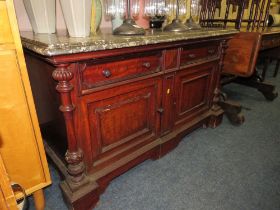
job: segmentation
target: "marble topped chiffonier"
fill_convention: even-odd
[[[237,30],[204,29],[191,32],[179,33],[147,32],[145,36],[123,37],[110,35],[105,32],[93,37],[81,38],[69,38],[64,33],[53,35],[34,35],[28,31],[21,34],[38,114],[47,152],[54,161],[65,178],[60,184],[67,203],[75,209],[89,209],[95,205],[100,195],[112,179],[148,158],[157,159],[178,145],[182,137],[194,129],[203,126],[215,127],[221,122],[223,112],[217,104],[219,93],[219,81],[224,49],[229,38],[236,34]]]

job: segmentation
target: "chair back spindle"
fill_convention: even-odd
[[[228,25],[228,23],[234,23],[234,27],[239,30],[242,26],[242,23],[247,23],[247,31],[252,31],[260,28],[265,29],[269,14],[269,7],[272,0],[226,0],[224,17],[220,18],[221,10],[222,6],[221,4],[221,0],[202,0],[201,4],[200,21],[202,27],[221,27],[226,28]],[[234,18],[230,17],[230,8],[232,7],[234,12],[236,10],[236,17]],[[248,9],[248,13],[247,17],[243,17],[246,9]],[[217,15],[216,12],[217,7],[219,10],[219,18],[216,18]]]

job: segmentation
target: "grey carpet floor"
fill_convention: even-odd
[[[247,121],[241,126],[232,126],[225,117],[222,125],[215,129],[199,129],[185,137],[177,148],[161,159],[154,161],[148,160],[113,180],[101,198],[95,210],[280,210],[280,97],[271,102],[265,100],[261,93],[253,89],[235,84],[231,84],[224,87],[224,91],[228,94],[230,98],[240,102],[245,108],[244,113]],[[67,210],[63,202],[60,190],[58,186],[59,178],[54,168],[50,164],[53,185],[45,189],[46,205],[46,210]],[[267,80],[280,86],[280,74],[276,80],[271,77],[272,72],[268,72]]]

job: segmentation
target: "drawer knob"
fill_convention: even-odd
[[[215,49],[208,49],[208,54],[214,54],[215,53]]]
[[[157,111],[158,113],[163,114],[164,110],[163,108],[158,108]]]
[[[150,62],[144,62],[142,65],[143,67],[150,68],[151,66]]]
[[[194,54],[189,54],[188,57],[194,59],[192,58],[196,58],[196,55]]]
[[[107,78],[108,78],[112,75],[110,70],[106,69],[102,71],[103,76]]]

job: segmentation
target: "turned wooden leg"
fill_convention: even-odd
[[[44,210],[45,206],[45,204],[44,193],[42,189],[35,191],[33,194],[35,206],[36,210]]]
[[[83,159],[83,152],[81,148],[79,148],[74,127],[74,114],[75,106],[72,101],[71,94],[72,89],[73,91],[73,86],[70,81],[72,80],[74,76],[73,72],[69,69],[67,64],[59,64],[56,68],[52,74],[52,76],[58,83],[56,89],[60,95],[61,102],[60,109],[64,116],[67,133],[67,150],[65,155],[65,159],[68,164],[67,169],[66,179],[60,185],[65,199],[70,209],[81,210],[87,210],[92,209],[99,199],[98,184],[88,179],[85,173],[85,165]]]
[[[272,101],[278,96],[278,94],[275,88],[275,86],[266,82],[261,82],[258,77],[257,74],[255,74],[250,78],[239,78],[234,81],[236,83],[240,84],[257,89],[258,91],[262,93],[267,100]]]
[[[280,59],[278,59],[277,62],[276,66],[273,77],[276,77],[277,76],[280,64]]]
[[[225,40],[221,43],[220,48],[221,52],[220,50],[221,58],[219,64],[219,66],[215,75],[216,75],[216,80],[214,81],[217,81],[215,85],[213,86],[215,87],[214,92],[212,104],[211,109],[212,114],[209,119],[208,126],[212,128],[215,128],[221,124],[223,117],[224,112],[220,106],[219,107],[218,103],[220,99],[221,93],[220,88],[221,90],[221,85],[220,81],[221,73],[223,66],[223,62],[225,54],[225,51],[228,46],[226,41]]]
[[[72,103],[71,94],[72,89],[73,91],[73,86],[70,82],[71,79],[73,79],[73,73],[68,69],[68,65],[64,65],[62,64],[56,68],[52,75],[54,79],[58,82],[56,89],[60,95],[61,102],[60,109],[64,116],[66,126],[67,134],[68,147],[65,156],[66,161],[68,164],[68,174],[67,181],[71,187],[77,186],[83,182],[84,176],[85,168],[83,160],[83,154],[82,150],[78,146],[75,132],[74,125],[73,113],[75,109],[75,105]]]
[[[270,62],[268,58],[267,59],[266,57],[265,62],[263,69],[261,78],[263,82],[265,80],[268,67]]]
[[[213,113],[210,118],[207,126],[213,128],[215,128],[221,124],[223,118],[223,114],[224,112],[218,104],[220,96],[220,92],[218,88],[216,88],[214,92],[213,104],[211,108],[211,110]]]

